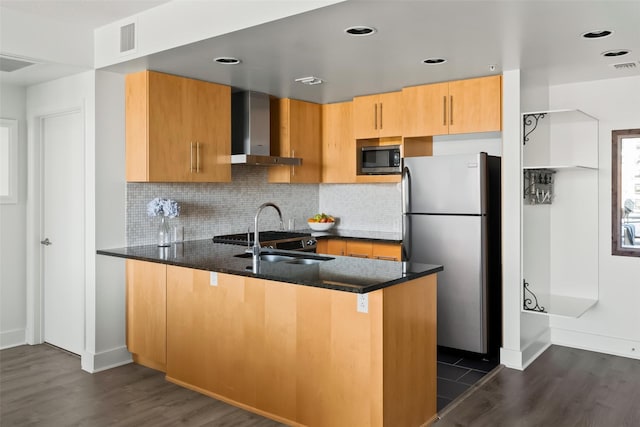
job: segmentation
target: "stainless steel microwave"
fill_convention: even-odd
[[[387,146],[363,146],[358,154],[358,174],[362,175],[371,174],[401,174],[401,158],[399,145],[389,145]]]

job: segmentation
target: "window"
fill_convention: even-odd
[[[640,129],[631,129],[627,130],[612,130],[612,255],[640,256]]]
[[[17,180],[18,176],[17,165],[18,161],[17,120],[9,119],[0,119],[0,203],[5,204],[12,204],[17,203]]]

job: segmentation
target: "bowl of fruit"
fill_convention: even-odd
[[[332,228],[335,224],[335,219],[333,216],[323,213],[319,213],[321,214],[317,214],[310,218],[307,221],[310,228],[315,231],[326,231]]]

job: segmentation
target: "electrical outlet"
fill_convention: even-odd
[[[210,272],[210,286],[218,286],[218,277],[217,272]]]
[[[366,313],[368,313],[368,294],[358,294],[357,297],[357,312]]]

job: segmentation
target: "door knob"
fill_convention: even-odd
[[[46,246],[48,246],[52,244],[52,242],[48,239],[50,238],[45,238],[45,239],[40,241],[40,243]]]

